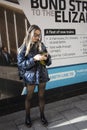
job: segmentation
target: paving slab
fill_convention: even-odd
[[[87,94],[83,94],[81,95],[77,96],[81,99],[87,99]]]
[[[83,111],[87,111],[87,98],[86,100],[80,101],[76,103],[75,104],[76,107]]]
[[[8,123],[4,123],[0,124],[0,130],[18,130],[16,124],[15,126],[14,122],[6,122]]]
[[[49,123],[48,130],[77,130],[77,128],[76,128],[71,124],[70,123],[68,120],[64,119],[60,120],[59,120],[55,122],[52,122],[50,125]]]
[[[74,126],[80,130],[87,130],[87,115],[82,115],[84,116],[78,117],[74,120],[73,126]]]
[[[74,97],[69,98],[62,100],[58,101],[57,100],[53,106],[53,103],[50,103],[46,105],[46,109],[50,109],[55,108],[59,106],[60,107],[61,106],[65,106],[69,104],[70,105],[74,103],[85,99],[81,99],[80,97],[76,96]]]
[[[47,127],[43,126],[40,120],[41,119],[36,119],[38,120],[33,121],[33,126],[34,130],[48,130]]]
[[[46,104],[45,111],[45,115],[48,121],[48,125],[49,126],[45,127],[41,124],[40,117],[39,107],[35,107],[31,109],[31,110],[32,128],[27,128],[24,123],[25,121],[25,110],[17,112],[0,117],[0,130],[87,130],[87,104],[86,97],[87,99],[87,94],[84,95],[80,95],[76,97],[71,97],[73,98],[66,99],[59,101],[54,102],[52,103]]]
[[[59,113],[58,110],[52,109],[54,110],[49,110],[45,112],[46,117],[48,121],[49,122],[53,122],[57,120],[63,119],[65,117]]]
[[[31,128],[25,127],[27,126],[23,124],[16,127],[19,128],[16,130],[35,130],[32,126]]]
[[[71,109],[67,111],[61,112],[61,116],[62,114],[67,120],[71,121],[75,119],[83,116],[84,114],[85,113],[76,108],[72,109]]]

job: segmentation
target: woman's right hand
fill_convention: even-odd
[[[44,55],[38,54],[34,56],[34,60],[37,61],[46,60],[48,58]]]

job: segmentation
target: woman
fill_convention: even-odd
[[[34,92],[35,86],[38,85],[38,89],[39,103],[40,113],[41,123],[42,121],[43,125],[47,125],[48,123],[45,117],[44,112],[45,101],[44,98],[46,83],[48,81],[49,81],[48,73],[46,67],[47,64],[49,66],[51,63],[51,58],[47,51],[45,46],[44,45],[41,41],[41,29],[36,25],[31,25],[29,29],[22,45],[18,50],[18,56],[17,54],[18,63],[18,67],[20,74],[20,78],[21,76],[26,84],[28,92],[26,96],[25,103],[26,116],[25,120],[25,124],[29,127],[33,126],[32,125],[32,123],[30,115],[30,109],[31,99]]]

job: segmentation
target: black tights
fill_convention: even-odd
[[[38,86],[38,92],[39,102],[40,114],[43,114],[44,113],[45,99],[44,100],[45,89],[46,83],[40,83]],[[30,114],[31,100],[34,92],[35,86],[36,85],[27,85],[28,93],[25,100],[25,106],[26,114],[29,115],[30,115]]]

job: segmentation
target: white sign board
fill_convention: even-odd
[[[76,64],[87,63],[87,0],[44,0],[18,0],[20,5],[22,8],[28,20],[31,25],[34,24],[38,25],[41,28],[42,32],[42,38],[43,42],[47,47],[48,50],[51,55],[52,59],[52,65],[49,67],[54,67],[71,65]]]

